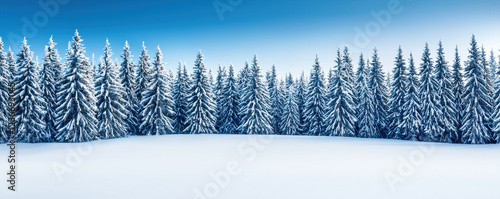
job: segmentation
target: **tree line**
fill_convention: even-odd
[[[376,48],[370,58],[360,55],[356,70],[348,49],[338,50],[334,67],[324,74],[317,55],[308,78],[303,74],[295,79],[290,73],[283,79],[278,78],[275,65],[266,74],[261,70],[256,56],[239,71],[235,72],[233,66],[225,67],[219,66],[215,80],[204,65],[201,51],[197,54],[192,73],[188,73],[186,64],[180,63],[175,74],[166,70],[161,49],[157,47],[154,57],[150,57],[144,44],[137,64],[133,63],[130,48],[126,41],[120,61],[112,59],[112,51],[108,40],[98,64],[90,61],[77,31],[69,43],[64,63],[60,57],[52,37],[45,49],[45,54],[41,64],[35,58],[25,38],[16,59],[10,48],[6,54],[0,38],[0,143],[6,143],[10,137],[8,129],[8,83],[13,82],[15,86],[16,129],[13,136],[20,142],[34,143],[47,142],[83,142],[124,137],[131,135],[200,134],[260,134],[334,136],[395,139],[432,142],[475,144],[500,143],[500,65],[496,61],[492,51],[488,61],[485,49],[479,47],[474,35],[471,40],[468,57],[463,64],[456,48],[452,64],[446,61],[441,41],[434,62],[427,44],[422,55],[420,66],[416,66],[411,52],[407,61],[402,50],[399,46],[391,75],[384,73]]]

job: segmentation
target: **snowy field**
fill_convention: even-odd
[[[482,198],[500,198],[500,145],[458,145],[410,142],[406,141],[329,137],[281,136],[207,135],[169,135],[165,136],[135,137],[80,144],[51,143],[47,144],[18,144],[18,173],[17,192],[8,191],[5,180],[0,192],[0,198],[95,198],[155,198],[190,199],[196,198],[245,199],[309,199],[378,198],[382,199],[395,198]],[[7,170],[7,147],[2,144],[0,152],[5,160],[0,161],[2,171]]]

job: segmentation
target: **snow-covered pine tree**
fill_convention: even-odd
[[[410,55],[410,60],[409,60],[407,89],[405,97],[405,102],[403,112],[403,120],[401,124],[401,133],[399,136],[400,139],[417,141],[419,136],[422,132],[422,117],[420,113],[420,95],[418,89],[419,84],[419,80],[417,74],[414,61],[412,53]]]
[[[350,74],[348,67],[344,62],[340,50],[338,50],[335,71],[332,81],[329,88],[329,101],[327,104],[328,110],[325,121],[326,126],[325,129],[325,135],[332,136],[341,136],[354,137],[356,130],[356,122],[357,120],[355,112],[355,105],[353,99],[353,87],[351,83],[352,78],[349,78]]]
[[[374,97],[374,104],[373,102],[374,110],[374,115],[376,119],[376,128],[379,135],[374,136],[378,138],[386,136],[388,129],[387,119],[388,115],[388,93],[386,85],[385,76],[384,72],[382,70],[382,65],[379,59],[378,50],[374,48],[374,52],[372,57],[371,66],[368,84],[373,93]]]
[[[228,74],[223,84],[221,104],[222,109],[220,117],[222,118],[221,126],[219,132],[219,133],[224,134],[236,134],[238,133],[237,129],[240,122],[238,113],[239,109],[239,101],[240,103],[239,93],[237,89],[237,84],[236,80],[234,76],[234,70],[232,65],[230,65]]]
[[[500,143],[500,64],[495,65],[498,67],[495,71],[496,71],[494,89],[495,91],[493,99],[495,108],[492,116],[493,120],[492,137],[492,138],[496,143]]]
[[[216,106],[216,117],[217,115],[216,128],[219,133],[222,125],[222,113],[223,109],[222,105],[222,101],[223,95],[222,97],[224,82],[227,76],[227,73],[225,67],[221,67],[221,65],[220,64],[218,68],[217,75],[214,90]]]
[[[376,119],[374,113],[374,97],[373,93],[368,84],[369,78],[369,61],[367,61],[366,66],[362,53],[360,56],[359,66],[356,73],[356,90],[359,99],[358,104],[356,109],[357,119],[357,136],[364,138],[375,138],[379,137],[379,133],[376,128]]]
[[[298,134],[302,134],[301,135],[306,133],[304,129],[305,129],[306,122],[305,113],[305,108],[307,93],[307,87],[304,72],[302,72],[300,78],[296,81],[296,85],[295,89],[294,94],[298,109],[299,125]]]
[[[173,93],[172,93],[175,106],[174,107],[174,114],[173,118],[174,132],[177,133],[184,133],[185,123],[187,116],[188,109],[187,98],[189,87],[189,78],[187,70],[186,65],[179,62],[178,70],[173,87]]]
[[[168,78],[166,77],[163,60],[163,53],[158,45],[153,63],[153,67],[151,71],[150,81],[147,85],[146,90],[141,94],[142,98],[141,102],[143,109],[141,113],[142,122],[140,126],[140,135],[161,135],[173,133],[172,118],[169,117],[173,114],[173,101],[171,95],[171,89],[168,83]]]
[[[10,47],[9,46],[9,50],[7,54],[7,63],[9,67],[9,69],[11,76],[9,80],[11,82],[13,82],[16,74],[17,72],[16,66],[16,62],[14,58],[14,54]]]
[[[491,133],[491,131],[493,124],[493,118],[490,117],[493,116],[494,110],[494,103],[493,99],[494,91],[494,82],[492,78],[491,80],[492,75],[491,74],[489,65],[487,59],[486,51],[485,51],[484,47],[481,47],[481,51],[480,58],[483,68],[484,72],[484,80],[487,82],[486,87],[488,91],[488,95],[489,103],[488,109],[486,109],[487,113],[486,114],[490,116],[486,120],[487,125]]]
[[[257,57],[255,54],[253,61],[251,69],[247,79],[246,86],[243,91],[241,97],[243,100],[244,98],[241,110],[241,124],[238,128],[238,131],[242,134],[272,134],[273,130],[271,124],[271,116],[268,112],[270,109],[268,102],[268,95],[267,90],[262,80],[262,76],[260,72],[260,68],[257,61]]]
[[[354,73],[354,67],[352,63],[352,59],[351,59],[348,47],[344,47],[344,48],[342,60],[344,64],[347,71],[346,74],[346,79],[351,83],[349,84],[353,85],[355,84]],[[354,102],[357,102],[357,99],[354,99]]]
[[[212,88],[210,82],[205,66],[203,62],[203,56],[200,51],[197,56],[193,72],[191,86],[188,93],[188,116],[186,120],[186,124],[187,126],[185,131],[190,134],[213,134],[217,133],[215,126],[216,118],[215,113],[216,105],[213,98]]]
[[[17,141],[20,142],[33,143],[46,142],[50,141],[50,135],[45,130],[45,124],[43,120],[45,102],[42,97],[38,81],[39,74],[38,69],[38,63],[33,60],[33,53],[27,43],[26,37],[24,39],[20,51],[17,55],[17,67],[18,71],[15,80],[16,115],[17,128],[16,135]],[[2,74],[2,81],[6,82],[7,81]]]
[[[407,86],[407,74],[406,65],[405,61],[403,57],[403,52],[401,46],[399,46],[398,53],[396,57],[395,64],[393,71],[393,80],[391,85],[390,100],[389,106],[390,110],[389,123],[390,121],[390,128],[389,133],[387,137],[390,138],[401,139],[402,132],[401,127],[402,122],[403,124],[403,115]]]
[[[4,52],[4,46],[1,36],[0,39],[0,143],[6,143],[9,138],[8,133],[8,129],[9,107],[8,103],[9,101],[9,83],[12,75],[9,69],[8,60],[8,56]]]
[[[277,77],[276,69],[275,65],[273,65],[270,72],[268,73],[267,78],[267,82],[269,94],[270,104],[271,108],[269,112],[271,116],[271,125],[273,129],[273,133],[276,134],[281,134],[280,128],[281,124],[282,106],[282,100],[280,96],[279,95],[279,85]]]
[[[455,111],[456,109],[455,116],[455,128],[458,135],[459,136],[456,142],[461,142],[461,136],[462,134],[460,129],[462,125],[462,121],[464,114],[463,98],[464,90],[464,78],[462,73],[462,69],[460,57],[458,51],[458,47],[456,47],[455,51],[455,55],[452,72],[452,91],[454,99],[453,99],[455,106]]]
[[[281,124],[280,129],[282,129],[282,134],[285,135],[298,135],[299,133],[299,126],[300,120],[299,115],[300,117],[298,106],[296,102],[296,99],[294,95],[294,84],[293,86],[294,81],[292,76],[293,75],[289,74],[286,81],[287,83],[287,87],[285,93],[285,101],[283,106],[283,110]]]
[[[143,100],[142,94],[148,89],[149,83],[151,80],[151,75],[152,71],[151,70],[150,57],[147,50],[145,45],[143,41],[142,45],[142,49],[137,66],[136,90],[136,92],[139,110],[138,111],[138,117],[137,117],[139,124],[143,124],[142,115],[143,110],[144,112],[144,108],[142,105],[142,98]]]
[[[97,129],[100,139],[110,139],[124,137],[131,133],[128,128],[128,123],[127,121],[129,113],[127,109],[127,95],[118,78],[118,72],[117,70],[118,64],[113,63],[111,58],[112,54],[109,42],[106,40],[103,59],[100,65],[100,73],[95,84],[97,92],[97,109],[98,107],[97,118],[98,122]]]
[[[78,31],[76,31],[68,51],[66,62],[65,71],[60,80],[60,89],[57,94],[58,98],[58,105],[57,112],[62,114],[58,115],[57,124],[58,133],[55,138],[59,142],[85,142],[98,139],[98,135],[96,129],[97,122],[96,117],[96,101],[93,90],[93,79],[88,76],[88,71],[91,70],[89,61],[85,54],[85,49],[81,42],[83,41],[79,35]]]
[[[495,55],[492,49],[490,52],[490,57],[489,64],[488,64],[490,69],[491,79],[493,82],[496,81],[497,66],[498,64],[496,61]],[[494,89],[494,86],[493,87]]]
[[[438,89],[438,83],[435,76],[434,71],[433,63],[430,56],[430,52],[427,42],[422,56],[421,70],[420,73],[420,87],[419,91],[421,103],[422,124],[423,132],[419,136],[419,141],[440,141],[444,133],[444,129],[442,125],[443,118],[442,109],[439,102]]]
[[[132,57],[129,45],[126,40],[121,57],[123,59],[121,63],[121,67],[119,70],[119,77],[120,83],[125,93],[124,98],[125,104],[122,104],[126,110],[127,115],[124,121],[126,124],[127,133],[133,135],[137,135],[139,131],[139,122],[137,117],[140,113],[139,103],[136,92],[137,85],[135,80],[136,76],[135,71],[135,67],[132,61]]]
[[[440,40],[437,54],[438,56],[436,61],[435,72],[435,76],[437,83],[437,94],[439,105],[441,109],[442,114],[441,119],[441,124],[444,130],[444,133],[440,140],[435,140],[438,141],[452,143],[459,141],[459,136],[456,130],[455,123],[456,125],[456,106],[454,102],[454,97],[452,89],[452,79],[451,73],[446,62],[444,54],[444,49]]]
[[[43,119],[46,125],[45,132],[50,135],[50,142],[54,139],[57,133],[56,126],[55,122],[58,114],[56,110],[57,108],[57,82],[59,82],[61,72],[62,69],[58,52],[55,48],[56,43],[53,40],[52,36],[51,36],[48,44],[45,48],[45,53],[42,70],[39,78],[40,82],[40,86],[43,98],[45,102],[45,106],[43,108],[45,113]]]
[[[463,126],[461,127],[462,135],[462,143],[471,144],[481,144],[490,143],[492,139],[490,133],[488,122],[488,118],[492,117],[487,110],[491,110],[491,105],[490,103],[491,99],[488,93],[489,91],[487,81],[484,79],[486,71],[481,60],[481,51],[480,53],[474,34],[471,41],[471,47],[469,51],[468,61],[466,63],[465,74],[466,82],[467,82],[464,88],[464,95],[463,102],[465,115],[462,121]]]
[[[315,63],[311,71],[308,86],[306,97],[305,112],[306,123],[303,131],[309,135],[319,135],[323,132],[325,112],[326,112],[325,83],[324,75],[320,65],[318,56],[316,55]]]

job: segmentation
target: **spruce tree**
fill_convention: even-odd
[[[17,129],[15,137],[17,138],[17,142],[35,143],[46,142],[50,141],[50,134],[45,131],[45,124],[43,118],[45,113],[43,108],[45,105],[45,101],[43,100],[38,81],[39,74],[38,69],[38,63],[33,60],[33,53],[27,43],[26,37],[24,39],[20,51],[17,55],[17,74],[15,78],[16,118],[16,125]],[[0,75],[4,83],[8,82],[4,75]],[[2,67],[3,70],[6,67]]]
[[[305,112],[304,110],[306,123],[303,131],[309,135],[320,135],[323,131],[324,120],[326,108],[325,88],[324,75],[320,65],[318,56],[316,56],[315,63],[311,71],[308,86],[306,97]]]
[[[267,96],[268,96],[267,90],[262,82],[262,76],[260,72],[260,68],[257,61],[257,57],[255,54],[253,61],[251,69],[247,80],[246,85],[240,97],[245,100],[243,102],[240,115],[242,116],[241,120],[241,124],[238,128],[238,131],[242,134],[272,134],[273,130],[271,124],[271,116],[268,112],[270,109],[268,102]]]
[[[240,122],[238,113],[239,109],[239,101],[240,103],[239,93],[237,89],[237,84],[236,80],[234,76],[234,70],[232,65],[230,65],[228,74],[223,84],[221,104],[222,111],[220,117],[222,118],[219,133],[224,134],[236,134],[238,133],[237,129]]]
[[[220,132],[220,128],[222,124],[222,110],[223,112],[222,101],[221,103],[223,96],[222,96],[224,80],[226,79],[227,73],[225,67],[221,67],[219,64],[214,90],[216,105],[216,117],[217,115],[216,128],[218,132]]]
[[[422,117],[420,112],[421,108],[419,90],[418,92],[419,81],[415,67],[414,60],[412,54],[410,54],[409,66],[408,71],[408,77],[407,90],[405,96],[405,102],[403,112],[403,119],[401,125],[401,133],[398,138],[400,139],[417,141],[419,136],[422,132]]]
[[[305,112],[305,108],[307,93],[307,87],[304,72],[302,72],[300,77],[297,81],[294,94],[298,109],[299,125],[298,133],[301,134],[305,134],[305,127],[306,123]]]
[[[85,54],[85,48],[83,47],[82,40],[77,31],[76,31],[68,50],[65,67],[65,71],[60,80],[60,88],[57,93],[58,99],[58,105],[57,112],[62,114],[58,115],[57,124],[58,133],[55,139],[60,142],[85,142],[98,139],[98,135],[96,129],[97,122],[96,117],[96,101],[93,90],[93,79],[88,75],[88,71],[91,70],[89,61]]]
[[[376,128],[376,119],[374,113],[374,96],[372,91],[369,86],[369,73],[370,71],[368,66],[369,60],[365,66],[365,62],[362,53],[360,56],[359,66],[356,73],[356,92],[358,96],[358,104],[356,108],[356,112],[358,120],[357,123],[357,136],[364,138],[375,138],[379,137],[379,133]]]
[[[57,82],[59,82],[62,69],[58,52],[55,48],[56,43],[54,43],[52,37],[50,37],[48,45],[45,48],[45,57],[44,57],[42,70],[39,78],[42,95],[45,101],[45,105],[43,108],[45,112],[43,119],[46,125],[45,132],[50,135],[51,142],[55,137],[57,133],[56,126],[57,110]]]
[[[142,121],[140,128],[140,135],[161,135],[173,133],[172,118],[169,116],[173,115],[173,101],[171,95],[171,89],[168,83],[168,78],[166,77],[163,60],[163,55],[159,45],[155,54],[150,82],[148,83],[146,88],[141,95],[143,100],[141,102],[143,109],[141,113]]]
[[[462,143],[471,144],[481,144],[490,143],[492,139],[490,133],[488,122],[488,120],[491,116],[488,111],[492,109],[490,103],[491,99],[489,95],[488,83],[484,78],[486,73],[485,68],[481,60],[481,52],[480,52],[474,35],[472,38],[470,45],[468,60],[466,63],[465,72],[466,84],[464,88],[464,95],[463,102],[465,115],[462,121],[463,126],[461,127],[462,135]]]
[[[139,131],[139,122],[137,118],[139,114],[139,102],[137,98],[136,89],[137,88],[135,79],[136,77],[135,71],[135,67],[132,61],[132,57],[129,45],[126,40],[121,57],[123,59],[121,63],[121,67],[119,70],[119,78],[121,86],[124,90],[125,93],[124,98],[125,104],[123,104],[127,115],[124,121],[126,123],[126,127],[128,134],[137,135]]]
[[[283,106],[281,97],[279,93],[279,87],[276,70],[276,68],[273,64],[271,71],[268,73],[267,77],[267,81],[269,94],[270,104],[271,108],[269,112],[271,116],[271,125],[273,129],[274,134],[281,134],[280,125],[281,127],[282,104]]]
[[[4,52],[4,46],[1,36],[0,39],[0,143],[6,143],[9,139],[8,135],[9,127],[8,129],[9,119],[9,91],[9,83],[12,75],[9,69],[8,60],[8,56]]]
[[[13,82],[16,74],[17,72],[16,66],[16,62],[14,58],[14,54],[9,46],[9,50],[7,54],[7,63],[9,67],[9,69],[11,76],[9,80],[11,82]]]
[[[452,88],[452,77],[446,61],[444,55],[444,49],[440,40],[438,51],[438,55],[436,63],[435,77],[438,85],[437,90],[437,94],[439,105],[441,109],[442,114],[441,118],[441,124],[444,129],[444,133],[440,140],[435,140],[438,141],[450,143],[458,142],[459,136],[456,130],[456,106],[454,102],[455,98]]]
[[[398,54],[395,61],[395,66],[393,70],[393,80],[391,86],[389,110],[390,116],[389,115],[390,128],[389,133],[387,137],[392,138],[401,139],[402,132],[401,127],[402,122],[403,124],[403,115],[407,85],[407,76],[406,65],[405,61],[403,57],[403,53],[401,45],[398,50]]]
[[[215,126],[216,118],[215,113],[216,105],[213,98],[212,88],[210,82],[205,66],[203,62],[203,56],[200,51],[197,56],[195,63],[192,79],[191,86],[188,93],[188,105],[189,109],[188,113],[188,117],[186,120],[186,132],[190,134],[213,134],[217,133]]]
[[[355,131],[356,129],[355,124],[357,120],[355,113],[355,105],[353,99],[353,87],[351,83],[349,67],[344,63],[340,50],[338,50],[335,71],[332,81],[329,88],[328,95],[331,96],[327,104],[328,110],[325,121],[326,125],[325,130],[325,135],[332,136],[344,136],[351,137],[355,136]]]
[[[491,79],[493,82],[496,81],[497,65],[499,64],[497,64],[495,56],[493,50],[491,50],[490,53],[489,67],[490,72],[491,76]]]
[[[118,65],[113,63],[111,58],[112,54],[109,42],[106,40],[103,59],[100,65],[100,70],[95,84],[97,92],[97,106],[98,110],[97,115],[97,129],[100,139],[110,139],[124,137],[131,133],[128,128],[127,120],[129,116],[129,110],[127,110],[127,95],[118,78],[118,73],[117,69]]]
[[[280,129],[282,129],[282,134],[285,135],[298,135],[299,133],[299,128],[300,118],[299,109],[294,95],[293,82],[293,78],[291,74],[287,77],[287,87],[285,93],[285,101],[283,106],[283,110],[281,124]]]
[[[456,141],[454,142],[461,142],[461,136],[462,134],[460,130],[461,127],[464,114],[463,98],[464,90],[464,78],[462,73],[462,69],[460,57],[458,51],[458,47],[456,47],[455,52],[455,57],[453,65],[452,74],[452,91],[454,99],[453,99],[455,106],[455,110],[456,110],[454,118],[455,118],[455,131],[457,132],[458,136]]]
[[[179,62],[177,73],[173,87],[173,93],[172,93],[175,106],[174,105],[174,109],[173,124],[175,133],[183,133],[186,126],[185,123],[187,116],[188,109],[187,98],[189,87],[189,78],[187,70],[186,65]]]
[[[373,102],[374,110],[374,115],[376,119],[376,128],[379,135],[376,135],[377,138],[386,136],[388,129],[387,119],[388,117],[388,93],[385,80],[385,75],[382,69],[382,65],[380,62],[377,49],[375,49],[372,57],[370,74],[369,81],[369,86],[373,93],[374,97],[374,104]]]
[[[136,91],[137,98],[138,104],[139,102],[138,109],[138,114],[139,114],[137,118],[139,123],[142,124],[143,120],[142,119],[142,112],[144,111],[144,107],[142,105],[142,99],[143,99],[142,95],[148,88],[149,83],[151,79],[151,75],[152,71],[151,70],[150,57],[146,48],[143,41],[142,48],[141,55],[140,55],[138,64],[137,65]]]

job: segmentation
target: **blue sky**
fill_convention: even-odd
[[[39,58],[43,57],[43,49],[52,34],[62,56],[75,29],[79,30],[90,57],[93,52],[98,58],[102,53],[106,38],[109,38],[115,59],[120,53],[125,40],[129,41],[136,62],[144,40],[152,57],[158,44],[162,49],[167,68],[176,69],[178,61],[186,62],[191,68],[199,48],[205,55],[206,65],[215,71],[219,64],[226,65],[233,64],[238,69],[256,53],[264,71],[268,71],[271,65],[275,64],[281,77],[288,72],[297,75],[304,70],[308,75],[316,53],[318,54],[323,68],[327,69],[333,66],[337,48],[344,45],[350,45],[355,63],[361,51],[370,56],[375,45],[379,50],[382,62],[386,71],[391,70],[398,46],[402,45],[406,58],[411,50],[419,62],[425,42],[429,42],[434,58],[438,40],[442,40],[446,49],[448,61],[452,61],[453,48],[458,45],[463,59],[465,59],[469,41],[472,34],[476,34],[479,41],[489,51],[494,49],[497,56],[500,48],[499,1],[485,1],[445,0],[441,1],[421,0],[356,0],[348,1],[326,0],[311,0],[307,1],[295,0],[198,0],[141,1],[121,0],[98,1],[94,0],[79,1],[75,0],[43,0],[39,2],[57,2],[58,9],[52,13],[54,6],[47,10],[35,0],[23,1],[1,1],[0,6],[0,33],[5,43],[17,51],[20,41],[16,37],[27,36],[28,42]],[[381,21],[371,13],[389,13],[390,21],[385,18]],[[218,12],[213,3],[225,6],[232,11]],[[357,42],[361,35],[365,35],[363,42]]]

